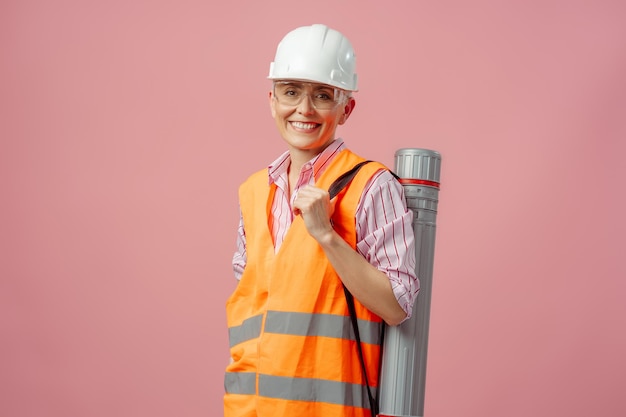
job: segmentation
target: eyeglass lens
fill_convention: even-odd
[[[313,106],[317,109],[333,109],[337,104],[341,95],[337,88],[319,84],[292,82],[276,82],[274,85],[274,92],[277,99],[280,103],[289,106],[296,106],[301,103],[302,99],[306,96],[310,97]]]

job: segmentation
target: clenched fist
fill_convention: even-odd
[[[332,224],[330,220],[335,208],[335,198],[331,201],[328,191],[310,185],[306,185],[298,190],[293,206],[293,211],[294,215],[302,215],[306,227],[310,235],[319,242],[321,242],[330,237],[333,232]]]

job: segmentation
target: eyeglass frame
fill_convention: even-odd
[[[291,107],[298,107],[306,95],[308,97],[313,108],[317,110],[333,110],[352,96],[348,91],[331,85],[320,83],[307,81],[293,80],[273,80],[273,96],[280,105]],[[276,84],[281,84],[286,85],[291,84],[299,86],[310,86],[308,87],[319,86],[326,87],[334,90],[333,100],[334,106],[327,108],[320,108],[315,105],[315,100],[308,91],[302,94],[297,102],[293,104],[286,104],[280,100],[276,93]]]

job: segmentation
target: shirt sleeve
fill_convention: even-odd
[[[247,262],[246,240],[245,231],[243,225],[243,219],[241,211],[241,208],[239,208],[239,222],[237,230],[236,241],[236,249],[233,258],[232,262],[233,270],[235,277],[238,281],[241,278]]]
[[[407,314],[407,319],[411,317],[413,305],[419,290],[419,282],[415,272],[416,261],[415,256],[415,241],[413,225],[413,212],[407,209],[402,185],[398,182],[388,170],[381,170],[369,181],[358,205],[356,213],[357,231],[357,250],[363,256],[374,266],[388,276],[393,291],[399,304]]]

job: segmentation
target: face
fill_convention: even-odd
[[[335,133],[337,126],[346,122],[355,105],[355,101],[345,93],[328,86],[312,83],[288,82],[277,83],[269,95],[271,111],[278,130],[292,152],[304,152],[312,157],[320,152],[335,139]],[[336,93],[342,98],[335,104]],[[297,104],[298,99],[294,99],[294,95],[301,98]],[[329,97],[333,104],[328,104]]]

